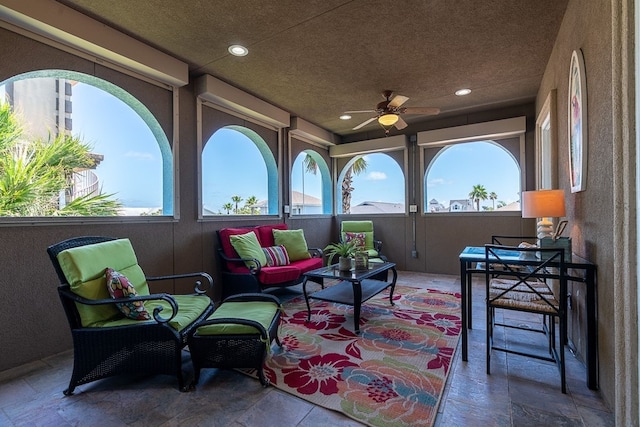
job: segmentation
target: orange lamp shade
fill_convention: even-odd
[[[565,208],[565,203],[564,190],[559,190],[546,190],[526,191],[522,192],[522,218],[564,217],[566,213]]]

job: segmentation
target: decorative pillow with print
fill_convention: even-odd
[[[263,248],[262,249],[265,254],[267,261],[267,266],[281,266],[290,264],[289,256],[286,249],[284,245],[277,245],[279,246],[274,246]]]
[[[127,277],[111,268],[106,268],[105,273],[108,291],[112,298],[130,298],[138,295],[138,294],[134,287],[130,282]],[[151,316],[144,307],[144,301],[131,301],[133,302],[121,303],[116,303],[116,305],[121,312],[127,317],[134,320],[150,320]]]
[[[355,245],[358,251],[364,251],[365,247],[365,237],[366,237],[365,233],[364,233],[345,232],[345,238],[346,242],[344,243],[348,243],[352,241],[355,241]]]

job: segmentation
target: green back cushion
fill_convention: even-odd
[[[139,295],[149,295],[149,289],[143,271],[139,266],[133,248],[129,239],[118,239],[110,241],[68,249],[59,253],[57,258],[61,268],[73,292],[87,299],[110,299],[106,284],[105,269],[109,266],[127,277]],[[121,315],[115,304],[96,306],[77,304],[83,326],[92,326]]]
[[[290,262],[311,258],[303,231],[302,229],[294,230],[283,230],[273,229],[273,232],[275,245],[283,245],[286,249]]]
[[[231,244],[241,258],[254,258],[258,260],[262,266],[267,266],[267,260],[254,231],[245,234],[231,235],[230,238]],[[245,264],[250,268],[254,267],[255,261],[245,261]]]
[[[276,303],[264,301],[247,301],[243,302],[225,302],[209,316],[208,320],[226,318],[253,320],[259,323],[268,331],[271,324],[279,308]],[[197,329],[198,335],[216,335],[239,334],[254,334],[259,333],[258,330],[251,326],[230,323],[228,324],[219,324],[202,326]]]
[[[369,220],[363,221],[343,221],[341,224],[341,237],[343,241],[347,241],[346,240],[345,232],[360,233],[364,233],[365,237],[365,250],[374,250],[374,244],[373,246],[374,237],[374,233],[373,222]]]

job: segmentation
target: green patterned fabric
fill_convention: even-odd
[[[302,229],[292,230],[283,230],[273,229],[275,245],[284,245],[288,254],[290,262],[311,258],[303,231]]]
[[[237,302],[226,302],[220,305],[207,320],[226,318],[242,319],[255,321],[259,323],[268,331],[271,324],[279,308],[277,304],[265,301],[239,301]],[[230,323],[228,324],[221,324],[201,326],[197,330],[198,335],[223,335],[246,334],[254,334],[259,333],[257,329],[250,326]]]
[[[253,231],[243,234],[231,235],[230,240],[231,244],[241,258],[253,258],[259,261],[262,267],[267,265],[267,259],[264,253],[255,233]],[[255,265],[255,261],[245,261],[245,265],[249,268],[253,268]]]
[[[373,222],[369,220],[365,220],[361,221],[342,221],[341,226],[341,237],[342,241],[346,241],[346,232],[357,233],[363,233],[365,236],[365,249],[370,257],[377,257],[378,253],[375,249],[373,244],[374,240],[374,229]]]
[[[209,297],[205,295],[201,296],[195,295],[172,295],[176,302],[179,308],[178,314],[167,324],[177,331],[180,331],[195,321],[209,305],[210,301]],[[138,325],[145,322],[156,323],[154,319],[146,321],[135,320],[123,317],[94,323],[92,326],[99,327],[111,327],[127,325]],[[170,316],[172,312],[172,308],[166,301],[160,300],[151,300],[146,302],[146,307],[150,314],[152,315],[154,309],[158,306],[164,307],[159,316],[166,318]]]
[[[87,299],[106,299],[110,298],[106,284],[105,269],[109,266],[127,277],[139,295],[149,295],[149,290],[144,273],[138,264],[136,256],[129,239],[118,239],[110,241],[68,249],[59,253],[57,258],[61,268],[73,292]],[[115,305],[92,306],[77,304],[83,326],[90,326],[119,317],[121,314]]]

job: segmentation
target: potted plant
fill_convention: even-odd
[[[333,259],[337,254],[339,257],[339,270],[345,271],[351,269],[351,259],[357,251],[356,242],[351,240],[350,242],[344,242],[332,243],[326,246],[323,251],[328,257],[328,261],[330,265]]]

